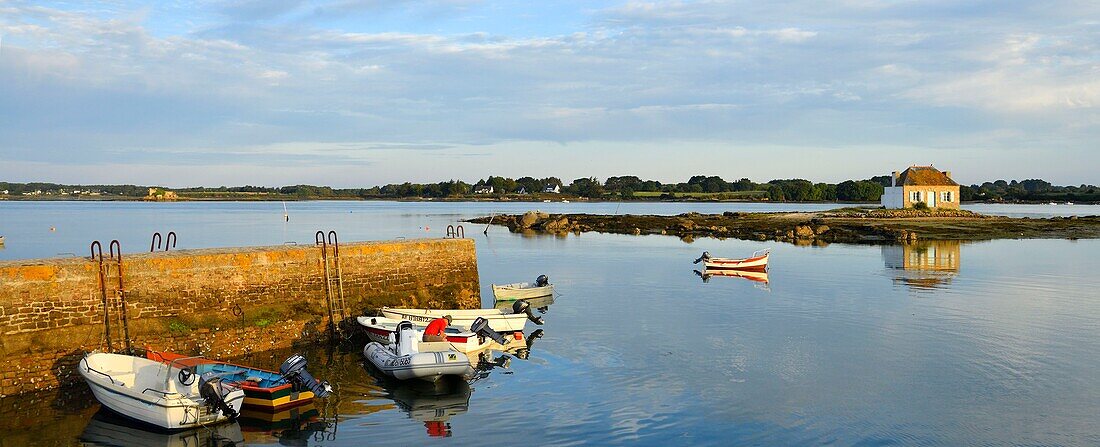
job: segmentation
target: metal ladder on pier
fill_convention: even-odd
[[[317,231],[315,235],[315,243],[322,249],[322,266],[325,282],[326,301],[330,323],[330,332],[335,333],[341,332],[340,323],[347,319],[346,305],[344,298],[338,237],[335,231],[330,231],[326,234],[322,231]]]
[[[116,346],[126,353],[131,353],[132,349],[128,326],[128,312],[126,300],[126,292],[123,285],[123,264],[120,244],[118,240],[112,240],[109,246],[109,259],[105,261],[102,250],[102,244],[98,241],[94,241],[90,248],[92,261],[98,263],[99,281],[103,311],[103,318],[106,344],[109,352],[116,352]],[[109,283],[113,286],[118,285],[108,290]]]

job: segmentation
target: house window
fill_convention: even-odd
[[[911,191],[910,194],[910,202],[914,203],[919,202],[921,202],[920,193],[920,191]]]
[[[951,202],[952,200],[952,192],[950,191],[945,191],[941,192],[941,201],[944,202]]]

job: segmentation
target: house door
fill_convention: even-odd
[[[928,207],[933,208],[931,207],[936,207],[936,199],[937,199],[935,191],[927,191],[927,203]]]

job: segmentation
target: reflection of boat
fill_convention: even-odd
[[[99,410],[89,421],[79,439],[83,445],[121,447],[150,447],[154,446],[177,447],[216,447],[238,445],[244,442],[240,426],[236,423],[219,425],[211,427],[194,428],[189,430],[170,432],[148,430],[145,426],[139,425],[108,410]]]
[[[725,270],[707,270],[703,271],[695,270],[694,272],[703,279],[704,282],[709,282],[711,277],[734,277],[743,278],[758,283],[766,288],[769,284],[769,279],[768,272],[764,270],[736,270],[729,269]]]
[[[176,365],[190,367],[196,374],[213,373],[218,374],[223,381],[240,387],[245,393],[244,405],[262,408],[272,411],[308,403],[312,401],[316,395],[314,388],[318,388],[323,398],[328,392],[328,382],[317,383],[316,379],[302,377],[298,371],[290,375],[290,359],[280,368],[284,373],[276,372],[197,357],[190,357],[167,352],[160,352],[146,349],[146,358],[160,362],[175,362]],[[293,356],[291,360],[301,358],[301,372],[305,372],[304,358]],[[318,385],[309,385],[305,382],[311,382]]]
[[[399,385],[391,387],[389,397],[393,399],[399,408],[407,413],[410,418],[424,423],[428,435],[432,437],[451,437],[451,427],[447,422],[453,417],[467,412],[472,389],[465,380],[440,380],[436,387],[412,386],[403,386]]]
[[[241,413],[238,419],[243,431],[250,432],[266,432],[288,430],[297,430],[304,424],[316,421],[320,411],[312,405],[304,405],[273,412],[260,410],[246,407]]]
[[[514,305],[511,313],[500,309],[474,309],[458,310],[416,309],[383,307],[381,311],[384,317],[395,319],[426,323],[448,315],[452,316],[452,325],[469,329],[477,318],[485,318],[493,330],[500,332],[507,332],[522,331],[528,318],[538,324],[542,324],[542,319],[533,315],[530,311],[530,306],[525,300],[517,300]]]
[[[702,261],[706,270],[741,269],[765,269],[769,261],[770,249],[757,250],[749,258],[723,258],[711,257],[709,252],[704,252],[701,257],[695,260],[696,265]]]
[[[449,345],[448,349],[453,349],[464,353],[486,348],[491,341],[489,338],[458,327],[450,326],[445,329],[447,341]],[[370,340],[383,344],[390,344],[390,336],[395,337],[398,325],[402,320],[380,317],[359,316],[356,321],[365,329]],[[429,344],[433,345],[437,343],[425,342],[418,342],[418,352],[424,352],[433,350]],[[417,340],[421,340],[424,328],[423,326],[413,326],[417,333]]]
[[[897,245],[884,245],[881,249],[886,267],[894,272],[895,280],[917,289],[929,289],[936,288],[951,281],[958,273],[961,261],[961,242],[944,240],[924,240],[912,243]]]
[[[521,299],[529,299],[554,295],[554,286],[548,282],[546,275],[540,275],[534,284],[525,282],[501,285],[492,285],[495,301],[499,302],[504,301],[513,301]]]
[[[178,430],[227,421],[236,416],[243,404],[244,392],[237,387],[223,382],[217,378],[198,378],[189,369],[134,356],[104,353],[91,353],[79,361],[78,370],[88,384],[97,400],[106,407],[120,414],[145,423],[168,430]]]
[[[411,322],[403,321],[398,326],[395,342],[387,345],[376,342],[370,342],[364,348],[363,353],[373,366],[388,375],[401,380],[416,379],[435,381],[446,375],[471,376],[473,371],[468,357],[463,353],[452,349],[427,352],[419,352],[417,333]]]

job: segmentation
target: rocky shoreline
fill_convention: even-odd
[[[825,212],[750,213],[728,212],[721,214],[688,213],[674,216],[632,215],[551,214],[533,211],[518,215],[498,215],[472,219],[468,222],[507,226],[511,231],[541,234],[560,234],[590,232],[641,235],[655,234],[676,236],[688,240],[698,237],[733,238],[747,240],[770,240],[800,244],[843,242],[848,243],[878,243],[914,241],[920,239],[951,240],[1032,239],[1079,239],[1100,238],[1100,216],[1073,217],[1038,219],[989,216],[961,210],[896,210],[844,208]]]

